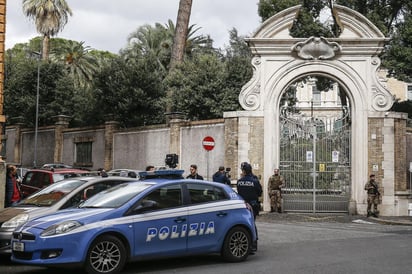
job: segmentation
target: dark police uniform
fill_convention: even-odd
[[[248,203],[252,206],[255,219],[258,214],[259,214],[260,208],[259,198],[262,194],[262,188],[260,184],[258,179],[253,175],[251,171],[251,167],[248,163],[241,167],[245,174],[237,181],[237,191],[240,196]]]

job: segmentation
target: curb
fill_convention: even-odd
[[[372,217],[367,218],[383,224],[394,225],[401,225],[412,226],[412,222],[411,221],[403,220],[393,220],[380,218]]]

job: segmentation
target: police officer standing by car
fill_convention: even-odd
[[[262,194],[262,188],[259,181],[256,176],[254,176],[252,172],[252,168],[250,164],[245,162],[241,166],[242,174],[241,178],[237,182],[237,191],[240,196],[248,203],[252,206],[255,219],[258,214],[259,216],[260,206],[259,198]]]

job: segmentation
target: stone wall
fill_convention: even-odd
[[[104,147],[105,145],[105,126],[100,126],[98,127],[80,128],[66,129],[64,130],[63,137],[62,158],[62,162],[68,164],[79,165],[86,168],[95,168],[105,167],[105,161],[104,163],[105,155]],[[84,163],[75,163],[75,146],[77,142],[85,142],[90,140],[93,144],[92,157],[93,165],[88,164]]]
[[[117,168],[126,168],[142,170],[148,165],[164,166],[166,154],[171,153],[171,141],[176,149],[172,151],[180,156],[178,168],[184,169],[188,171],[190,164],[197,164],[201,175],[210,178],[220,165],[228,165],[225,156],[225,124],[223,119],[211,120],[190,122],[185,120],[175,121],[173,138],[171,138],[171,128],[166,125],[161,125],[124,129],[119,129],[116,121],[107,121],[105,125],[93,127],[69,128],[60,120],[56,121],[56,126],[40,127],[38,130],[37,167],[46,163],[59,162],[95,170],[103,166],[106,170]],[[34,137],[35,133],[32,128],[24,128],[22,123],[7,126],[6,131],[7,140],[6,145],[6,161],[29,168],[33,167],[34,147]],[[76,146],[77,142],[92,142],[92,163],[76,163]],[[207,136],[212,136],[216,142],[213,150],[207,152],[202,145],[202,139]]]
[[[147,127],[118,131],[114,133],[113,154],[113,163],[112,168],[126,168],[144,170],[147,165],[164,165],[165,156],[169,151],[170,129],[163,126],[161,127]]]

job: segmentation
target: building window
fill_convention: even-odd
[[[313,106],[320,106],[321,104],[321,93],[317,88],[315,84],[312,88],[312,94],[313,98],[312,100]]]
[[[93,166],[92,157],[92,151],[94,138],[92,137],[77,137],[74,139],[75,149],[75,164],[76,166],[87,167]]]
[[[82,163],[82,165],[87,165],[90,163],[92,163],[92,142],[79,142],[81,143],[76,143],[76,163]]]
[[[407,87],[407,100],[412,100],[412,84],[408,84]]]

